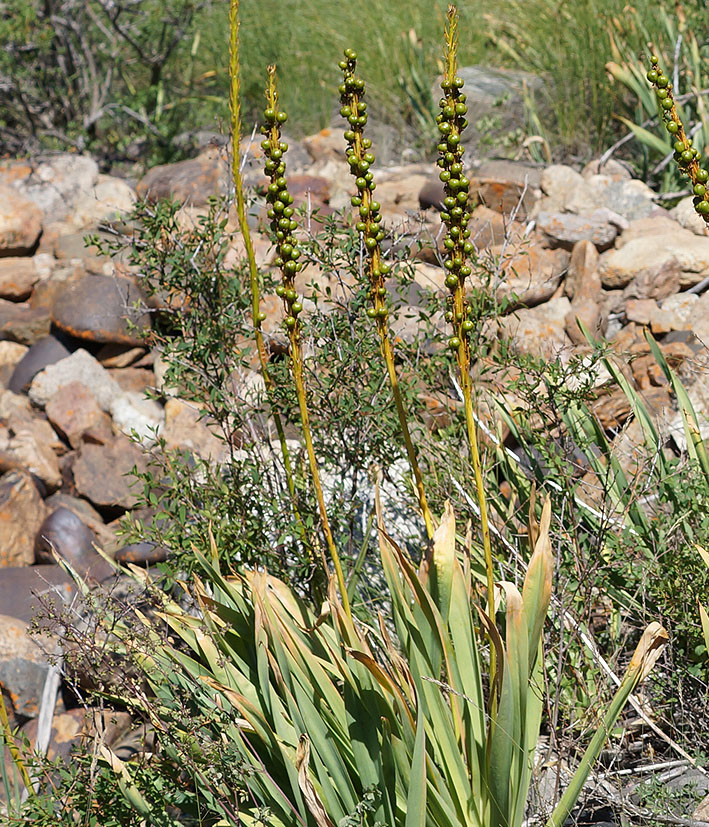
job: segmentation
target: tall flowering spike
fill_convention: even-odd
[[[391,266],[383,261],[380,243],[385,235],[381,225],[381,206],[373,197],[376,185],[371,167],[376,158],[371,151],[372,141],[364,136],[363,131],[368,119],[364,81],[356,76],[356,52],[347,48],[339,65],[343,72],[343,82],[339,87],[341,106],[340,113],[347,121],[348,127],[344,134],[347,144],[346,153],[351,172],[355,179],[357,194],[352,197],[351,204],[359,213],[356,225],[367,253],[365,267],[369,283],[370,305],[366,313],[375,321],[380,341],[382,355],[386,366],[409,462],[414,476],[419,503],[426,527],[427,537],[431,540],[434,530],[432,518],[427,502],[422,475],[408,425],[406,413],[395,366],[393,347],[389,337],[388,320],[389,311],[385,281],[391,270]]]
[[[285,156],[288,146],[281,139],[281,126],[287,119],[287,114],[278,108],[278,96],[275,79],[275,66],[268,66],[268,84],[266,92],[267,106],[264,113],[265,123],[261,130],[265,137],[261,145],[266,158],[265,170],[270,180],[267,196],[271,235],[277,251],[275,263],[282,273],[282,282],[276,289],[276,294],[284,300],[285,326],[289,333],[297,337],[300,327],[298,317],[303,308],[294,286],[295,275],[303,266],[298,260],[301,254],[297,241],[293,234],[297,227],[294,217],[293,198],[287,189]]]
[[[371,166],[376,159],[371,150],[372,142],[362,134],[367,121],[367,104],[364,100],[366,83],[355,75],[357,54],[352,49],[345,49],[345,59],[339,63],[344,75],[344,82],[339,86],[341,105],[340,113],[347,120],[349,127],[344,133],[347,144],[346,152],[351,172],[355,179],[358,194],[351,198],[352,206],[359,210],[359,219],[355,227],[362,235],[367,254],[367,273],[370,285],[370,306],[367,312],[370,317],[376,320],[381,330],[385,329],[388,315],[387,292],[384,282],[391,269],[382,259],[380,244],[385,235],[381,227],[380,204],[374,200],[373,193],[376,186]]]
[[[474,252],[474,246],[470,240],[468,201],[470,183],[463,171],[463,147],[461,141],[461,134],[468,124],[467,115],[466,95],[462,92],[463,80],[456,75],[458,31],[457,14],[454,6],[449,6],[446,30],[445,74],[441,85],[443,96],[439,102],[440,110],[437,120],[440,136],[438,165],[441,171],[439,176],[445,187],[444,208],[441,217],[448,230],[443,243],[446,249],[444,264],[447,274],[445,283],[449,290],[446,318],[453,324],[453,335],[449,342],[450,348],[457,352],[463,350],[467,361],[469,354],[468,338],[475,325],[468,319],[468,303],[465,297],[465,279],[473,272],[467,260]]]
[[[709,172],[700,165],[700,152],[692,146],[692,139],[686,135],[683,123],[678,113],[669,78],[659,66],[659,58],[653,54],[650,58],[651,67],[647,73],[647,79],[653,84],[666,130],[674,137],[674,159],[682,171],[692,181],[694,197],[693,201],[696,212],[709,224],[709,188],[707,184]]]

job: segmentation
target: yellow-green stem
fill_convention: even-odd
[[[393,349],[389,335],[386,320],[377,320],[377,324],[381,345],[381,350],[386,366],[408,458],[414,477],[419,503],[424,521],[428,539],[433,539],[434,527],[425,492],[422,474],[417,460],[415,447],[410,434],[405,406],[402,398],[394,361]]]
[[[343,607],[348,619],[352,617],[345,578],[338,552],[334,541],[325,503],[320,477],[318,463],[315,455],[311,432],[303,372],[302,356],[297,326],[291,331],[290,340],[290,352],[291,364],[298,402],[302,428],[308,457],[313,484],[315,491],[323,530],[335,571]],[[327,571],[326,561],[322,560],[325,566]]]
[[[240,108],[239,33],[239,0],[231,0],[229,16],[230,42],[230,59],[229,64],[232,155],[232,176],[235,192],[238,222],[242,235],[249,265],[252,314],[255,338],[259,360],[269,401],[272,402],[275,384],[268,369],[268,363],[266,350],[261,329],[260,308],[260,293],[257,267],[253,245],[247,221],[243,185],[240,170],[240,139],[241,131]],[[281,417],[273,404],[270,405],[281,449],[287,486],[291,500],[297,530],[301,541],[312,560],[313,554],[297,504],[296,487]]]

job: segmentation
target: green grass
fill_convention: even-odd
[[[403,122],[419,127],[416,109],[441,72],[440,41],[447,5],[447,0],[398,0],[375,6],[319,0],[242,0],[242,90],[246,118],[255,118],[263,105],[263,66],[278,63],[282,101],[289,111],[289,132],[305,136],[328,125],[337,112],[338,58],[348,45],[357,51],[362,74],[366,79],[377,122],[399,127]],[[556,159],[587,158],[606,149],[611,141],[626,131],[613,115],[634,115],[626,89],[610,83],[604,65],[612,59],[611,32],[634,58],[644,49],[647,34],[660,43],[666,38],[656,4],[646,0],[634,3],[635,15],[624,12],[625,0],[499,0],[493,6],[476,0],[461,0],[458,5],[461,19],[460,65],[482,64],[526,70],[544,76],[548,91],[537,100],[545,133],[552,143]],[[197,21],[204,34],[200,46],[200,59],[215,70],[226,88],[222,8],[215,7]],[[689,22],[699,17],[701,0],[689,0],[683,4]],[[640,31],[639,20],[648,31]]]

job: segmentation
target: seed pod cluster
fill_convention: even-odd
[[[261,144],[266,160],[264,166],[269,182],[267,194],[268,212],[272,239],[276,247],[275,265],[282,271],[282,282],[276,288],[276,294],[284,300],[285,326],[289,332],[298,333],[298,315],[303,311],[302,303],[294,286],[295,275],[303,268],[299,260],[301,253],[296,239],[293,234],[298,225],[294,219],[293,197],[287,188],[285,156],[288,146],[281,138],[281,125],[287,121],[287,114],[278,108],[278,97],[275,85],[275,67],[268,67],[269,83],[266,91],[267,107],[264,112],[265,123],[260,130],[265,137]],[[266,314],[260,314],[261,321]]]
[[[475,326],[468,318],[468,304],[465,298],[465,279],[473,272],[467,260],[474,252],[474,246],[470,240],[468,200],[470,183],[463,170],[463,147],[461,141],[461,132],[468,126],[466,96],[462,91],[463,81],[459,76],[445,76],[441,84],[443,95],[439,102],[440,112],[436,118],[440,135],[438,166],[440,170],[439,176],[444,185],[445,193],[441,218],[448,230],[443,243],[446,249],[444,264],[447,274],[445,283],[450,292],[447,302],[446,318],[454,325],[454,335],[449,341],[450,348],[457,351],[461,346],[468,348],[468,337]]]
[[[674,159],[682,171],[692,182],[694,197],[693,201],[696,212],[709,224],[709,171],[700,165],[701,154],[692,144],[692,139],[686,135],[683,123],[678,113],[669,79],[659,66],[659,58],[653,54],[650,58],[651,67],[647,73],[647,79],[653,84],[666,130],[674,139]]]
[[[356,76],[356,54],[351,48],[344,51],[345,59],[338,63],[344,74],[343,82],[339,87],[341,107],[340,114],[348,121],[348,127],[344,134],[347,144],[346,154],[351,173],[355,178],[357,193],[350,201],[359,214],[356,228],[361,235],[367,252],[367,273],[370,285],[370,306],[367,311],[368,315],[383,325],[388,316],[387,291],[384,282],[392,268],[382,260],[380,244],[385,234],[381,227],[381,205],[374,199],[373,192],[376,186],[371,168],[376,158],[371,151],[372,141],[363,134],[368,117],[364,81]]]

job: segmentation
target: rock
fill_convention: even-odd
[[[87,713],[83,707],[55,712],[51,720],[51,731],[46,756],[48,760],[53,761],[60,759],[67,765],[71,763],[73,750],[77,745],[83,732],[84,722]],[[20,732],[22,736],[28,739],[31,749],[35,747],[38,730],[38,718],[33,718],[21,727]]]
[[[661,302],[660,309],[665,313],[670,314],[672,319],[671,330],[686,330],[690,329],[692,319],[695,315],[695,305],[699,301],[699,297],[695,294],[689,293],[680,293],[670,296]]]
[[[471,233],[470,238],[478,251],[494,246],[502,245],[506,241],[521,244],[525,236],[525,225],[519,222],[513,221],[500,213],[481,204],[474,209],[469,227]],[[441,255],[445,254],[445,248],[441,247]]]
[[[296,205],[307,204],[309,199],[317,205],[324,205],[329,203],[330,197],[330,182],[325,178],[321,176],[305,174],[288,175],[288,189],[295,201]]]
[[[484,152],[488,144],[491,130],[498,136],[506,136],[527,128],[527,111],[525,101],[527,97],[543,90],[544,82],[539,76],[524,71],[495,68],[483,64],[458,68],[458,73],[464,80],[463,90],[466,94],[471,124],[462,134],[462,140],[471,156],[477,156]],[[437,101],[441,94],[439,85],[435,85],[432,91],[432,100]]]
[[[703,218],[699,216],[694,208],[693,201],[694,196],[690,195],[682,199],[674,208],[669,211],[672,218],[684,228],[699,236],[706,237],[708,233],[707,230],[707,225]]]
[[[34,546],[35,562],[41,564],[50,564],[56,562],[55,554],[68,562],[80,577],[100,581],[114,574],[114,568],[96,552],[97,539],[92,531],[73,510],[60,506],[46,518],[37,533]]]
[[[110,410],[114,425],[119,430],[127,436],[136,436],[142,444],[149,447],[155,444],[158,433],[162,430],[165,418],[163,407],[157,401],[146,398],[143,393],[128,391],[114,398]]]
[[[136,367],[132,368],[131,367],[119,369],[109,369],[109,374],[121,388],[124,392],[138,394],[144,398],[146,391],[156,388],[156,379],[153,369]],[[109,367],[105,359],[101,362],[104,366]]]
[[[42,482],[47,490],[53,491],[61,486],[62,480],[57,457],[50,443],[42,439],[40,435],[31,427],[17,429],[6,445],[5,449],[7,453],[19,466],[28,470],[34,477]]]
[[[544,169],[540,177],[540,186],[542,191],[547,197],[547,206],[541,207],[544,202],[540,202],[539,207],[550,211],[564,211],[576,192],[585,188],[585,179],[571,167],[564,165],[551,165]]]
[[[393,342],[403,342],[411,344],[424,338],[423,352],[430,355],[441,350],[443,346],[442,338],[448,328],[443,313],[437,310],[434,314],[423,313],[420,307],[409,305],[402,305],[391,314],[389,328]],[[439,335],[434,338],[430,337],[430,327]]]
[[[562,250],[550,250],[539,247],[527,241],[521,245],[509,245],[500,263],[500,269],[503,279],[497,289],[497,297],[499,301],[508,298],[516,297],[515,306],[523,305],[529,307],[545,302],[553,296],[568,265],[569,254]],[[490,252],[494,255],[502,255],[502,247],[491,247]]]
[[[433,208],[439,211],[443,211],[443,200],[445,196],[445,192],[443,183],[439,181],[437,177],[429,177],[419,191],[418,196],[419,208],[422,210]]]
[[[616,250],[621,248],[631,241],[640,238],[652,237],[660,235],[670,235],[675,233],[681,229],[677,222],[673,220],[667,215],[657,215],[629,221],[627,226],[616,240],[615,245]]]
[[[227,453],[227,447],[224,441],[220,436],[218,427],[216,423],[209,424],[208,419],[200,416],[198,406],[178,398],[171,398],[166,401],[164,412],[165,422],[162,437],[165,441],[165,447],[169,450],[190,451],[205,460],[219,462]]]
[[[635,277],[645,270],[668,267],[674,258],[678,263],[681,270],[679,281],[681,289],[693,286],[709,275],[709,237],[701,238],[682,228],[671,234],[664,234],[634,239],[618,249],[603,254],[599,268],[604,286],[609,288],[624,287]]]
[[[96,354],[96,358],[100,361],[103,366],[107,368],[126,368],[136,362],[143,360],[146,356],[147,352],[144,347],[134,347],[112,343],[107,343],[101,347]],[[117,373],[114,377],[120,383]],[[128,389],[121,385],[124,390]]]
[[[166,548],[151,542],[138,542],[124,546],[116,552],[115,557],[116,561],[122,564],[131,563],[141,565],[152,565],[158,563],[163,562],[167,559],[168,553]]]
[[[125,180],[112,176],[99,174],[93,187],[78,198],[72,209],[70,220],[77,229],[83,229],[101,223],[113,223],[120,220],[133,209],[136,201],[136,196],[134,191]]]
[[[690,329],[694,335],[705,347],[709,346],[709,293],[703,293],[694,305],[690,321]]]
[[[110,342],[134,345],[141,344],[145,333],[150,327],[150,317],[146,310],[147,295],[128,278],[90,275],[67,285],[59,294],[52,309],[52,321],[62,330],[76,337],[96,342]]]
[[[46,308],[34,308],[26,302],[19,303],[0,299],[0,338],[31,346],[49,334],[51,323],[50,314]]]
[[[574,245],[565,282],[565,293],[573,300],[590,299],[596,302],[600,300],[602,287],[600,277],[598,273],[599,255],[594,244],[587,240],[581,240]]]
[[[87,245],[85,232],[77,234],[63,234],[58,238],[53,246],[54,255],[60,264],[79,263],[83,266],[85,272],[98,275],[109,276],[113,275],[114,269],[114,263],[110,256],[103,254],[95,244]],[[105,233],[93,232],[103,241],[107,241],[112,238]]]
[[[9,701],[9,712],[15,720],[16,725],[21,719],[36,717],[39,712],[39,707],[49,666],[46,655],[35,640],[31,638],[28,624],[19,619],[2,615],[0,619],[0,686],[6,705]],[[48,642],[42,641],[46,647]]]
[[[393,214],[405,211],[417,211],[420,207],[420,194],[429,181],[430,175],[428,171],[420,171],[418,166],[410,167],[395,168],[379,175],[377,179],[376,198],[382,206],[382,216],[390,222]]]
[[[88,431],[95,430],[103,430],[110,438],[111,430],[111,422],[107,414],[103,412],[95,397],[87,387],[80,382],[71,382],[61,387],[57,391],[48,401],[45,409],[47,417],[60,435],[66,439],[73,448],[77,448],[81,445],[83,435]]]
[[[471,178],[470,191],[471,195],[488,208],[508,216],[514,213],[518,221],[524,221],[531,212],[537,198],[537,191],[541,178],[540,171],[535,167],[512,161],[485,161],[475,172]]]
[[[79,349],[68,357],[46,367],[35,376],[30,386],[29,397],[32,402],[39,407],[44,408],[51,397],[62,387],[76,381],[90,389],[102,409],[106,411],[110,410],[114,398],[122,393],[121,389],[101,364],[85,350]]]
[[[107,553],[112,554],[118,546],[119,542],[113,530],[105,524],[101,516],[87,500],[69,495],[59,490],[47,498],[44,503],[48,509],[55,510],[62,508],[72,511],[94,534],[101,548]]]
[[[36,259],[45,260],[50,257],[43,255],[27,258],[14,257],[0,258],[0,298],[15,301],[23,301],[29,297],[36,282],[40,279],[42,272],[37,266]]]
[[[611,247],[617,235],[617,228],[613,225],[601,220],[594,218],[594,214],[588,217],[577,216],[569,213],[549,212],[540,212],[537,216],[537,228],[547,236],[553,244],[570,250],[578,242],[582,240],[588,240],[599,250],[604,250]]]
[[[670,258],[661,264],[646,268],[637,273],[631,282],[625,287],[624,296],[629,299],[650,299],[661,300],[679,292],[682,279],[682,273],[679,263],[676,258]]]
[[[447,296],[447,289],[445,285],[446,272],[442,267],[419,261],[412,262],[414,273],[414,279],[417,284],[424,289],[440,295],[445,291]]]
[[[76,591],[72,578],[59,565],[4,567],[0,579],[0,615],[6,615],[30,623],[40,612],[44,612],[52,606],[57,612],[70,602]]]
[[[657,211],[653,199],[653,192],[641,181],[634,179],[622,179],[606,174],[597,174],[584,177],[570,167],[563,165],[551,165],[544,170],[541,177],[541,189],[547,195],[538,202],[537,211],[555,211],[575,213],[582,216],[588,216],[598,209],[611,207],[614,212],[628,221],[649,216]]]
[[[0,184],[0,256],[27,255],[35,246],[42,230],[42,213],[31,200],[23,196],[11,188]]]
[[[659,311],[659,307],[655,301],[651,299],[629,299],[626,303],[626,318],[630,321],[645,325],[648,325],[653,312]]]
[[[227,158],[219,148],[211,147],[195,158],[171,164],[155,166],[141,179],[136,188],[138,196],[152,203],[168,198],[198,206],[205,206],[211,196],[227,194],[230,177]]]
[[[69,216],[77,203],[84,195],[91,192],[98,179],[98,165],[91,157],[68,153],[57,153],[29,162],[16,162],[0,171],[0,183],[4,177],[18,191],[35,203],[46,219],[54,221],[61,220]]]
[[[329,160],[345,160],[345,144],[340,130],[328,128],[325,128],[319,132],[303,139],[303,145],[313,162],[319,163]]]
[[[565,318],[565,331],[573,343],[582,345],[587,343],[586,337],[580,328],[578,322],[582,323],[593,339],[599,339],[604,333],[604,320],[598,304],[592,298],[580,298],[572,303],[571,308]]]
[[[34,559],[34,538],[44,518],[46,509],[38,492],[28,473],[21,471],[11,471],[0,477],[0,567],[19,565],[30,565]]]
[[[0,385],[8,386],[17,365],[28,350],[27,346],[7,340],[0,340]]]
[[[107,445],[82,444],[73,467],[73,475],[77,491],[98,507],[132,508],[138,501],[138,494],[142,492],[140,483],[132,474],[132,470],[135,466],[141,473],[147,469],[147,461],[143,453],[125,437],[121,436]]]
[[[581,172],[582,177],[589,178],[595,175],[604,175],[610,177],[613,181],[624,180],[632,179],[632,172],[625,164],[612,158],[608,158],[602,164],[600,158],[588,162]]]
[[[500,319],[499,324],[503,335],[510,340],[514,348],[521,353],[527,353],[549,359],[555,359],[571,350],[571,342],[565,334],[566,320],[572,305],[566,297],[557,297],[535,308],[519,310],[511,315]]]
[[[70,353],[66,346],[55,336],[49,335],[39,340],[28,349],[17,364],[8,384],[8,388],[16,393],[21,393],[27,388],[36,374],[47,366],[67,357]]]

